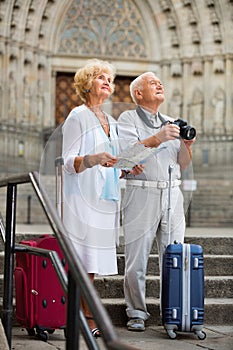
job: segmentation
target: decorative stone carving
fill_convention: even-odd
[[[36,6],[33,0],[32,0],[29,8],[29,12],[35,12],[36,10]]]
[[[213,134],[218,135],[219,135],[223,134],[225,130],[224,130],[225,110],[225,93],[223,89],[219,87],[217,89],[216,87],[212,100],[212,104],[214,108],[213,117],[213,128],[212,130]]]
[[[14,60],[18,58],[19,51],[18,47],[12,46],[11,46],[9,50],[9,56],[10,60]]]
[[[50,17],[50,13],[48,9],[49,8],[46,8],[43,14],[43,19],[46,20]]]
[[[176,24],[173,16],[171,15],[170,14],[167,18],[168,24],[168,28],[171,29],[175,29],[176,28]]]
[[[42,123],[44,116],[44,104],[45,102],[43,88],[43,84],[42,80],[38,80],[37,89],[36,104],[37,102],[37,113],[36,118],[37,124],[42,124]]]
[[[25,54],[24,60],[24,64],[31,64],[33,61],[33,53],[30,51],[26,51]]]
[[[0,9],[0,22],[2,22],[4,18],[5,12],[5,8],[3,4],[1,4]]]
[[[24,0],[15,0],[14,7],[15,9],[19,9],[23,6],[24,2]]]
[[[41,25],[39,33],[39,38],[43,38],[45,36],[45,32],[44,27],[42,22]]]
[[[195,29],[192,33],[192,43],[195,44],[200,44],[200,40],[201,42],[199,32],[196,30]]]
[[[216,73],[224,73],[224,61],[222,57],[215,57],[213,61],[213,72]]]
[[[214,7],[215,5],[215,1],[213,0],[206,0],[206,3],[208,7]]]
[[[1,121],[2,107],[3,94],[3,90],[1,82],[0,83],[0,119]]]
[[[131,57],[140,58],[144,58],[148,57],[148,51],[145,45],[145,38],[147,34],[143,30],[145,27],[141,16],[133,1],[122,1],[118,0],[114,1],[114,6],[107,0],[97,1],[99,0],[86,0],[84,4],[81,0],[77,0],[72,2],[71,6],[67,12],[60,34],[60,42],[58,52],[65,54],[70,54],[74,53],[80,56],[95,55],[126,58]]]
[[[170,11],[170,5],[168,0],[160,0],[160,5],[164,13],[165,12]]]
[[[171,76],[175,76],[177,77],[182,75],[182,65],[180,61],[178,60],[173,60],[171,64]]]
[[[203,63],[201,59],[197,58],[192,61],[191,70],[193,75],[202,75],[203,73]]]
[[[191,10],[189,17],[189,24],[192,25],[196,25],[197,23],[197,19],[193,12]]]
[[[210,15],[211,23],[214,24],[219,24],[219,19],[217,15],[216,11],[211,11]]]
[[[213,26],[214,30],[214,42],[216,43],[220,43],[222,42],[222,38],[219,26],[217,25],[215,25]]]
[[[185,6],[191,6],[192,0],[183,0],[184,7]]]
[[[30,13],[29,14],[27,18],[25,29],[25,31],[32,31],[34,26],[34,23],[35,19],[33,14],[32,12]]]
[[[47,61],[45,56],[43,55],[39,55],[38,60],[38,68],[41,69],[45,68],[47,64]]]
[[[175,88],[171,97],[171,99],[169,103],[169,113],[172,117],[177,118],[183,117],[182,116],[182,96],[179,89],[177,88]]]
[[[198,134],[204,133],[203,132],[203,127],[204,107],[204,101],[203,92],[198,88],[196,88],[193,93],[191,103],[189,107],[189,120],[194,126]]]
[[[0,42],[0,55],[4,55],[5,51],[5,44],[2,42]]]
[[[8,103],[8,113],[10,118],[15,119],[16,117],[16,108],[17,96],[16,83],[13,70],[11,71],[9,75],[9,86]]]
[[[171,39],[171,43],[172,47],[179,47],[179,41],[178,36],[176,31],[175,30],[172,34]]]
[[[23,108],[23,119],[28,122],[30,119],[30,114],[31,110],[30,112],[31,101],[32,93],[30,84],[27,76],[25,76],[24,79],[24,86],[23,95],[24,99]]]

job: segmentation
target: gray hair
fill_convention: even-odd
[[[147,76],[149,74],[155,74],[152,72],[147,72],[143,73],[133,80],[130,85],[130,94],[132,99],[135,104],[137,104],[137,101],[135,95],[135,91],[136,89],[141,90],[143,90],[143,81],[146,75]]]

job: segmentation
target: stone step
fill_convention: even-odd
[[[196,190],[193,192],[192,193],[193,198],[198,197],[202,197],[206,200],[209,195],[216,198],[220,198],[220,199],[224,197],[224,195],[228,198],[230,198],[233,193],[232,188],[233,184],[229,186],[227,186],[217,187],[213,185],[212,187],[206,187],[202,185],[198,186]]]
[[[202,205],[200,209],[204,209],[206,207],[210,209],[217,209],[220,211],[224,209],[224,212],[229,212],[231,208],[229,204],[230,204],[230,201],[232,201],[232,196],[227,197],[226,195],[222,195],[221,197],[217,197],[213,195],[211,196],[209,196],[209,194],[207,199],[204,195],[196,195],[192,200],[192,209],[197,208],[200,203],[200,200]],[[222,209],[221,207],[222,204]]]
[[[206,276],[205,279],[205,286],[204,284],[205,296],[207,298],[233,298],[232,290],[233,292],[233,276]],[[124,298],[123,285],[123,276],[115,275],[117,276],[105,277],[97,277],[95,280],[95,286],[101,298]],[[159,276],[147,276],[146,281],[146,296],[150,297],[159,298],[160,288],[160,280]]]
[[[230,188],[227,188],[220,191],[215,191],[215,189],[214,188],[210,190],[206,190],[202,188],[201,191],[196,191],[192,193],[192,203],[198,202],[201,200],[203,200],[205,204],[209,204],[211,206],[218,205],[218,203],[227,203],[229,206],[233,194]],[[215,200],[214,201],[214,202],[211,201]],[[208,201],[209,199],[209,203]]]
[[[205,307],[204,324],[215,325],[233,325],[233,298],[230,299],[226,298],[212,298],[205,298]],[[119,298],[120,299],[101,299],[108,312],[112,320],[114,325],[125,325],[127,322],[127,317],[125,311],[126,306],[124,300]],[[161,325],[160,308],[160,303],[158,298],[147,298],[146,300],[149,312],[151,316],[147,322],[148,325]]]
[[[205,220],[208,216],[215,217],[216,222],[217,221],[223,219],[221,218],[228,219],[232,219],[232,210],[231,208],[223,210],[222,210],[217,207],[210,207],[208,206],[200,208],[200,207],[198,204],[197,207],[193,206],[192,207],[192,217],[195,218],[195,216],[198,220],[199,216],[201,218],[205,218]],[[226,206],[223,207],[226,208]]]
[[[205,298],[204,303],[204,324],[213,325],[220,325],[224,326],[231,325],[233,326],[233,298]],[[125,302],[123,298],[101,298],[101,300],[106,309],[109,314],[114,326],[125,326],[127,322],[126,309]],[[160,307],[160,303],[159,298],[146,298],[147,307],[149,312],[151,316],[147,321],[147,325],[161,325]],[[15,317],[15,299],[13,299],[13,326],[17,325]],[[2,314],[2,298],[0,298],[0,314]]]
[[[228,235],[224,236],[224,232],[221,236],[216,236],[215,233],[216,228],[212,227],[213,233],[213,237],[209,234],[205,236],[205,231],[206,225],[203,229],[203,236],[200,232],[200,228],[197,228],[198,235],[195,236],[195,228],[191,231],[194,231],[192,234],[185,237],[185,242],[195,244],[201,245],[203,248],[204,254],[209,255],[215,254],[218,255],[233,255],[233,232],[231,237]],[[22,240],[28,240],[32,239],[41,235],[41,233],[16,233],[15,242],[18,243]],[[124,239],[122,235],[120,237],[120,243],[118,249],[117,247],[117,251],[120,255],[124,253]],[[157,249],[156,242],[154,242],[151,253],[156,255]],[[4,251],[4,244],[0,238],[0,251]],[[45,230],[45,234],[50,232]],[[227,233],[227,226],[226,228],[225,228]]]
[[[192,193],[191,216],[192,227],[204,227],[209,226],[216,227],[220,227],[224,226],[233,227],[232,203],[233,193],[233,180],[212,179],[210,178],[211,174],[209,174],[208,179],[197,179],[197,190]]]
[[[216,192],[220,192],[227,189],[228,191],[232,193],[233,186],[233,182],[232,178],[226,179],[218,178],[220,179],[212,179],[211,180],[209,170],[207,175],[207,172],[205,176],[205,178],[201,178],[197,179],[197,191],[199,190],[204,191],[213,190],[213,192],[215,188]],[[232,170],[229,171],[232,173]]]
[[[232,293],[233,287],[233,276],[206,276],[205,279],[205,297],[210,298],[229,298],[233,297]],[[101,298],[124,298],[123,285],[123,281],[124,277],[120,275],[108,277],[96,277],[95,282],[95,286]],[[147,297],[152,297],[159,298],[160,280],[159,276],[154,276],[148,275],[146,279],[146,293]],[[0,275],[0,297],[3,297],[3,275]],[[13,294],[15,297],[15,290],[13,290]]]
[[[214,236],[214,231],[215,229],[213,227],[213,236],[205,236],[204,226],[203,228],[203,236],[193,236],[195,235],[185,237],[185,243],[196,244],[201,245],[203,249],[205,255],[233,255],[233,235],[231,236]],[[119,254],[123,254],[124,252],[124,240],[122,236],[120,238],[120,245],[117,250]],[[156,254],[157,252],[157,248],[156,241],[155,241],[152,248],[151,252],[152,254]],[[200,229],[197,230],[200,231]],[[194,231],[195,233],[195,228]]]
[[[210,255],[206,254],[208,255],[204,255],[205,276],[224,276],[233,275],[233,255]],[[151,254],[148,261],[147,274],[150,275],[159,275],[159,271],[158,256],[157,254]],[[124,254],[118,254],[117,258],[118,264],[118,274],[123,275],[125,266],[125,258]],[[0,274],[4,274],[4,252],[0,252]]]
[[[211,218],[210,217],[212,227],[215,228],[219,228],[223,226],[231,228],[233,225],[233,220],[227,220],[223,218],[221,219],[223,220],[211,220]],[[192,227],[197,227],[199,228],[204,227],[202,228],[206,227],[206,219],[201,220],[199,219],[192,219]]]
[[[233,275],[233,256],[231,255],[209,255],[204,254],[204,261],[205,275],[208,276],[224,276]],[[148,261],[147,274],[152,275],[159,275],[159,271],[158,256],[157,254],[151,254]],[[125,274],[124,273],[125,263],[125,258],[124,254],[118,254],[118,273],[121,275]]]

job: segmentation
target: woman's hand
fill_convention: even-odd
[[[82,157],[76,157],[74,161],[74,166],[76,173],[79,173],[87,169],[99,164],[105,167],[111,167],[116,163],[118,162],[118,158],[106,152],[90,155],[86,155]]]
[[[105,167],[111,167],[118,162],[118,158],[108,153],[105,152],[95,155],[98,156],[98,160],[99,162],[97,163]]]
[[[99,164],[105,167],[111,167],[118,162],[118,158],[106,152],[102,152],[102,153],[95,154],[86,156],[85,155],[87,162],[83,162],[85,163],[83,164],[88,163],[89,167],[92,167]]]

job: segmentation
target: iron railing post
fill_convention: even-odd
[[[75,282],[70,272],[68,270],[68,298],[67,319],[67,335],[66,350],[75,350],[79,349],[80,324],[79,314],[78,310],[80,310],[80,289]]]
[[[16,208],[17,188],[17,184],[8,184],[7,189],[6,217],[6,239],[5,244],[4,267],[4,291],[3,304],[2,317],[3,325],[8,343],[10,349],[11,347],[12,326],[13,308],[13,283],[14,261],[15,232],[16,218]]]

